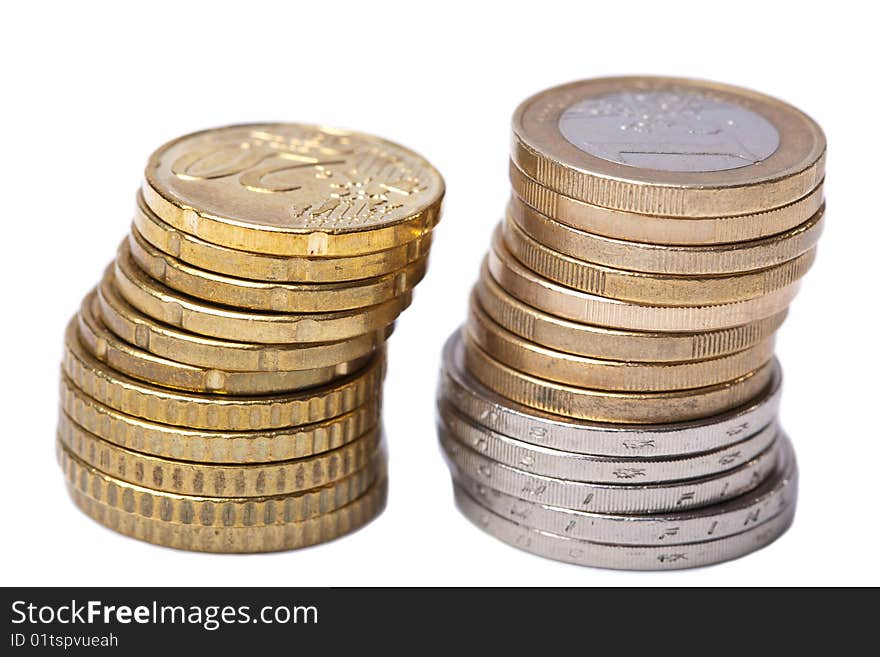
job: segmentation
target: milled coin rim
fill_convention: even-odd
[[[619,269],[669,275],[703,275],[732,274],[768,268],[796,258],[816,246],[824,228],[825,205],[805,221],[785,231],[747,241],[719,244],[665,244],[627,240],[603,235],[572,226],[552,218],[533,208],[516,195],[512,195],[507,205],[506,220],[515,222],[521,230],[546,247],[575,258]]]

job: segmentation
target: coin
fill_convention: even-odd
[[[61,410],[77,424],[101,439],[132,451],[164,458],[186,461],[223,464],[240,463],[263,463],[299,459],[323,453],[350,443],[378,425],[380,407],[380,396],[373,397],[364,404],[348,412],[320,422],[275,430],[233,431],[218,429],[202,430],[157,423],[120,412],[91,398],[73,384],[66,376],[62,375],[60,388]]]
[[[326,386],[282,395],[246,396],[235,397],[174,391],[136,380],[114,370],[95,358],[80,344],[75,319],[70,322],[66,333],[63,369],[74,385],[96,400],[121,412],[157,422],[195,428],[212,429],[220,427],[230,431],[271,429],[318,422],[347,412],[363,404],[378,392],[383,377],[384,354],[377,355],[363,370]]]
[[[715,504],[723,499],[732,498],[757,488],[775,469],[778,459],[778,450],[776,442],[753,459],[731,470],[706,477],[653,484],[617,484],[582,482],[535,474],[497,462],[475,451],[450,432],[440,431],[440,444],[452,469],[495,489],[517,497],[558,507],[590,511],[598,513],[627,514],[663,513]]]
[[[563,254],[601,265],[627,270],[661,274],[696,275],[725,274],[769,268],[794,259],[815,247],[824,225],[824,204],[812,217],[791,229],[766,237],[748,241],[714,245],[671,245],[621,240],[578,229],[556,221],[532,208],[514,195],[507,206],[507,221],[515,222],[524,232],[543,245]]]
[[[252,280],[307,283],[321,283],[358,280],[381,276],[403,268],[428,254],[431,242],[431,233],[389,249],[371,253],[341,257],[312,257],[278,256],[247,252],[212,244],[173,227],[160,220],[143,202],[142,196],[138,193],[138,206],[131,231],[137,230],[143,238],[156,248],[184,262],[204,270]]]
[[[154,279],[178,292],[213,303],[244,309],[289,313],[310,313],[343,311],[374,306],[411,290],[424,276],[427,266],[427,258],[422,258],[398,271],[376,278],[345,282],[296,284],[292,283],[255,281],[218,274],[195,268],[160,251],[144,240],[135,230],[120,248],[120,258],[130,259]]]
[[[551,381],[580,387],[604,390],[635,391],[640,392],[688,389],[709,386],[736,379],[758,368],[770,360],[773,354],[774,341],[771,337],[746,350],[730,355],[708,360],[679,363],[640,363],[595,359],[552,350],[533,342],[524,340],[502,328],[483,312],[479,304],[472,301],[466,327],[467,336],[496,360],[516,370]]]
[[[321,343],[345,340],[380,330],[392,323],[411,301],[411,293],[407,292],[376,306],[341,312],[291,314],[238,310],[190,298],[174,291],[151,278],[121,253],[114,264],[116,288],[127,302],[145,314],[168,324],[195,333],[224,340],[274,344],[293,343]]]
[[[263,372],[283,372],[333,367],[340,363],[358,360],[378,349],[392,332],[393,323],[379,331],[336,342],[308,344],[277,344],[271,345],[220,340],[182,331],[154,320],[129,304],[116,290],[113,273],[110,269],[99,286],[97,297],[101,318],[112,332],[127,342],[159,357],[199,367],[224,371]]]
[[[787,439],[780,453],[780,466],[758,487],[740,496],[695,510],[665,514],[632,515],[604,514],[566,509],[521,499],[493,489],[464,475],[457,475],[453,478],[454,484],[493,513],[534,529],[570,538],[622,545],[648,545],[669,546],[721,538],[735,534],[773,518],[779,511],[794,503],[797,491],[797,469],[792,448]]]
[[[58,457],[67,478],[67,488],[74,502],[84,513],[100,523],[125,535],[168,547],[209,552],[259,552],[298,548],[331,540],[358,529],[379,515],[384,507],[387,493],[387,481],[383,475],[371,482],[369,471],[364,470],[336,485],[313,491],[271,498],[195,498],[157,492],[122,482],[97,471],[62,450]]]
[[[288,494],[323,487],[339,481],[365,468],[377,469],[378,449],[381,433],[378,428],[337,449],[302,459],[281,462],[226,465],[172,460],[136,452],[103,440],[78,425],[67,414],[60,414],[57,436],[63,446],[86,464],[110,476],[126,482],[159,491],[185,495],[216,497],[246,497]]]
[[[777,314],[786,308],[797,293],[799,281],[757,298],[722,304],[677,307],[633,303],[585,293],[552,282],[536,274],[517,262],[496,232],[488,257],[489,270],[497,283],[521,301],[564,319],[607,327],[634,330],[684,332],[707,331],[745,324]]]
[[[488,458],[519,470],[544,476],[584,482],[618,484],[647,484],[710,476],[733,469],[755,458],[771,445],[776,438],[778,429],[775,423],[738,442],[719,450],[692,455],[685,455],[674,459],[664,458],[640,459],[636,457],[613,458],[568,452],[538,446],[494,432],[467,419],[452,406],[441,402],[438,406],[438,420],[440,432],[456,436],[458,440]]]
[[[664,245],[682,245],[686,246],[724,244],[755,240],[782,233],[806,222],[824,206],[823,183],[799,199],[777,208],[766,208],[752,213],[704,217],[674,217],[621,211],[588,204],[550,190],[531,179],[511,163],[509,170],[514,194],[530,207],[558,222],[579,229],[611,238]]]
[[[756,397],[772,379],[774,365],[769,363],[743,376],[728,382],[693,389],[657,392],[619,392],[582,388],[556,383],[517,371],[496,360],[467,338],[465,333],[465,364],[477,380],[502,396],[527,406],[564,416],[595,421],[638,424],[651,423],[665,423],[703,418],[735,408]]]
[[[767,318],[739,326],[702,332],[639,332],[613,329],[569,321],[546,313],[524,303],[513,297],[497,284],[488,269],[488,262],[484,261],[479,279],[472,295],[487,315],[511,333],[554,350],[583,356],[631,362],[679,362],[710,359],[728,355],[753,347],[772,336],[785,319],[787,309]]]
[[[505,245],[516,259],[532,271],[549,280],[590,294],[633,302],[670,306],[688,306],[725,303],[753,299],[786,287],[803,277],[815,261],[815,247],[791,260],[767,269],[733,274],[703,276],[650,274],[598,265],[565,255],[544,246],[524,233],[515,222],[506,220],[498,228]]]
[[[253,395],[294,391],[322,385],[362,369],[369,359],[369,355],[330,367],[306,370],[268,372],[238,372],[196,367],[153,355],[119,339],[105,326],[97,309],[96,295],[93,290],[84,300],[77,318],[80,339],[93,356],[113,368],[133,378],[166,387],[197,392]]]
[[[149,158],[142,191],[147,206],[167,224],[212,243],[246,251],[286,256],[344,256],[381,251],[423,237],[437,222],[445,186],[440,175],[425,159],[396,144],[365,134],[297,124],[256,124],[223,127],[190,134],[163,145]]]
[[[825,139],[820,127],[802,112],[778,100],[753,91],[706,81],[657,77],[620,77],[579,81],[546,90],[526,99],[514,113],[512,159],[526,175],[556,192],[598,206],[630,212],[681,217],[733,215],[757,212],[790,204],[812,191],[824,177]]]
[[[463,342],[460,333],[456,331],[444,345],[438,397],[444,402],[450,403],[467,418],[493,431],[538,446],[569,452],[611,457],[667,458],[724,449],[760,431],[772,423],[777,415],[781,393],[781,370],[775,365],[771,383],[751,403],[726,413],[695,421],[648,425],[597,423],[551,414],[527,407],[500,396],[479,383],[465,366]]]
[[[529,528],[488,510],[458,486],[455,490],[455,501],[462,513],[478,527],[510,545],[543,557],[574,564],[605,568],[640,570],[669,570],[699,567],[737,558],[766,546],[784,533],[793,520],[795,509],[794,501],[789,503],[773,517],[762,523],[723,538],[669,546],[638,546],[618,545],[581,540]]]

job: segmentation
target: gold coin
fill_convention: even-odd
[[[632,303],[586,293],[556,284],[536,274],[516,261],[496,231],[488,257],[489,270],[497,283],[520,301],[562,318],[588,324],[639,331],[709,331],[744,324],[775,315],[786,308],[797,293],[798,282],[757,298],[723,304],[674,307]]]
[[[622,77],[584,80],[548,89],[525,100],[516,110],[513,121],[512,160],[530,178],[559,193],[601,207],[653,215],[701,217],[754,213],[790,204],[810,193],[824,177],[825,139],[820,127],[800,110],[778,100],[753,91],[712,82],[662,77]]]
[[[197,498],[161,493],[122,482],[87,466],[61,449],[59,457],[66,475],[68,492],[76,505],[97,522],[128,536],[168,547],[209,552],[230,553],[264,552],[298,548],[329,541],[358,529],[379,515],[384,507],[387,493],[387,481],[384,474],[370,482],[371,472],[364,470],[336,485],[314,491],[270,498]]]
[[[97,299],[101,317],[107,327],[125,341],[160,357],[198,367],[226,371],[261,372],[285,372],[333,367],[340,363],[358,360],[380,348],[392,331],[393,323],[379,331],[332,343],[273,345],[227,341],[197,335],[157,322],[130,305],[116,290],[112,268],[104,278],[98,289]]]
[[[638,332],[607,328],[565,320],[543,312],[514,298],[495,282],[484,260],[480,277],[474,289],[474,295],[482,309],[497,323],[512,333],[533,342],[555,350],[589,357],[634,362],[677,362],[703,360],[728,355],[752,347],[773,334],[783,322],[788,311],[784,310],[768,318],[747,324],[708,332]]]
[[[121,412],[161,423],[198,428],[243,431],[288,427],[317,422],[340,415],[356,408],[378,393],[384,372],[384,353],[375,356],[363,370],[327,386],[281,395],[238,397],[192,393],[167,389],[133,379],[114,370],[92,356],[80,343],[75,317],[69,324],[66,334],[63,369],[74,385],[96,400]]]
[[[512,255],[524,265],[543,277],[571,288],[595,295],[627,301],[672,306],[688,306],[725,303],[753,299],[788,286],[802,277],[808,271],[815,259],[815,247],[794,259],[771,268],[743,273],[710,276],[649,274],[594,264],[562,254],[541,244],[526,234],[514,221],[507,219],[497,229]]]
[[[195,333],[224,340],[274,344],[295,343],[321,343],[345,340],[378,331],[391,324],[412,300],[410,291],[381,304],[357,310],[340,312],[295,314],[237,310],[190,298],[172,290],[149,276],[121,252],[115,263],[115,284],[121,295],[133,306],[142,312],[162,322]]]
[[[342,257],[275,256],[242,251],[212,244],[166,224],[144,205],[142,196],[138,193],[138,206],[133,225],[143,238],[156,248],[191,265],[204,270],[251,280],[308,283],[322,283],[359,280],[381,276],[403,268],[428,254],[431,242],[431,233],[389,249],[372,253]]]
[[[794,259],[815,247],[824,225],[824,206],[807,221],[782,233],[750,241],[718,245],[666,245],[620,240],[577,229],[554,220],[528,206],[517,197],[513,197],[508,205],[507,220],[515,222],[525,233],[541,244],[560,253],[582,260],[619,269],[660,274],[700,275],[725,274],[769,268]]]
[[[333,418],[312,424],[274,430],[248,431],[201,430],[156,423],[117,411],[91,398],[73,384],[67,376],[62,375],[60,388],[61,408],[74,422],[99,438],[129,450],[175,460],[222,464],[239,463],[261,463],[299,459],[323,453],[350,443],[378,425],[381,397],[374,397],[353,410]]]
[[[611,209],[585,203],[553,191],[532,180],[511,163],[509,168],[512,187],[517,198],[538,212],[562,224],[610,238],[663,245],[684,246],[727,244],[760,239],[789,231],[806,222],[824,206],[823,183],[801,198],[787,205],[758,212],[725,216],[699,217],[675,217],[640,214]]]
[[[163,145],[152,155],[147,166],[142,191],[145,202],[156,215],[175,228],[215,244],[246,251],[287,256],[346,256],[381,251],[423,237],[438,221],[445,186],[439,173],[422,157],[394,143],[364,134],[298,124],[256,124],[223,127],[190,134]]]
[[[159,251],[140,236],[135,229],[119,248],[119,259],[130,259],[154,279],[174,290],[212,303],[268,312],[305,313],[344,311],[374,306],[411,290],[424,276],[427,266],[427,258],[422,258],[398,271],[376,278],[348,282],[299,284],[255,281],[231,277],[198,269]]]
[[[472,300],[466,331],[469,340],[475,343],[493,358],[513,369],[554,382],[591,389],[645,392],[677,390],[709,386],[739,378],[767,363],[773,356],[773,337],[769,338],[744,351],[715,359],[681,363],[639,363],[590,358],[556,351],[518,337],[502,328],[484,313],[477,303]]]
[[[294,391],[322,385],[357,371],[364,367],[369,359],[369,355],[330,367],[305,370],[269,372],[238,372],[204,368],[183,364],[154,355],[121,340],[104,325],[98,308],[96,295],[93,290],[84,300],[78,315],[79,338],[94,357],[120,372],[137,379],[165,387],[196,392],[227,394],[268,394]]]
[[[365,468],[377,469],[379,455],[378,450],[381,434],[378,428],[338,449],[304,459],[272,463],[250,464],[208,464],[170,460],[129,450],[103,440],[74,423],[66,414],[62,413],[59,418],[57,437],[64,447],[86,464],[108,475],[128,483],[147,487],[157,491],[186,495],[217,497],[246,497],[288,494],[323,487],[337,482]]]
[[[470,372],[480,383],[502,396],[526,406],[566,417],[603,422],[626,423],[667,423],[698,419],[721,413],[741,405],[758,396],[772,378],[773,364],[768,364],[735,380],[711,386],[667,392],[611,392],[563,385],[517,371],[492,358],[466,337],[465,362]]]

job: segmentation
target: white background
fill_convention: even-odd
[[[2,209],[3,349],[0,473],[2,520],[0,583],[28,585],[607,585],[880,584],[877,565],[878,369],[876,286],[878,140],[876,76],[876,18],[853,12],[843,3],[709,3],[629,2],[431,3],[153,2],[145,3],[15,3],[4,11],[0,49],[3,72]],[[790,101],[817,118],[829,137],[827,228],[814,266],[777,341],[785,373],[782,421],[796,444],[802,475],[798,515],[792,529],[773,546],[736,562],[687,572],[648,574],[596,570],[555,563],[510,548],[472,527],[453,507],[449,479],[436,444],[433,425],[434,390],[441,345],[464,317],[468,292],[509,192],[506,176],[509,117],[520,100],[546,87],[578,78],[635,72],[703,77],[755,88]],[[401,142],[424,154],[444,174],[449,191],[428,274],[392,338],[385,418],[391,453],[391,497],[384,516],[355,535],[313,549],[272,555],[214,556],[165,549],[122,537],[84,517],[67,498],[53,452],[59,363],[64,325],[98,278],[128,228],[143,164],[153,148],[180,134],[214,125],[261,120],[313,122],[365,130]]]

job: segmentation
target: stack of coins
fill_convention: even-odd
[[[547,90],[526,100],[514,114],[510,172],[513,194],[471,297],[468,321],[446,344],[438,395],[438,425],[441,445],[451,469],[458,508],[479,527],[516,547],[559,560],[600,567],[647,569],[694,567],[737,557],[771,542],[789,527],[795,508],[797,471],[792,447],[776,421],[782,373],[773,355],[773,336],[813,259],[823,220],[824,135],[810,118],[778,100],[738,88],[690,80],[642,77],[587,80]]]
[[[58,454],[73,501],[90,517],[124,534],[171,547],[214,552],[251,552],[289,549],[331,540],[369,522],[383,510],[387,485],[380,416],[386,340],[399,313],[409,305],[413,288],[425,274],[432,229],[438,221],[444,185],[439,173],[421,157],[397,145],[368,135],[293,124],[231,126],[188,135],[162,146],[149,158],[131,230],[97,288],[88,294],[67,329],[62,370]]]

